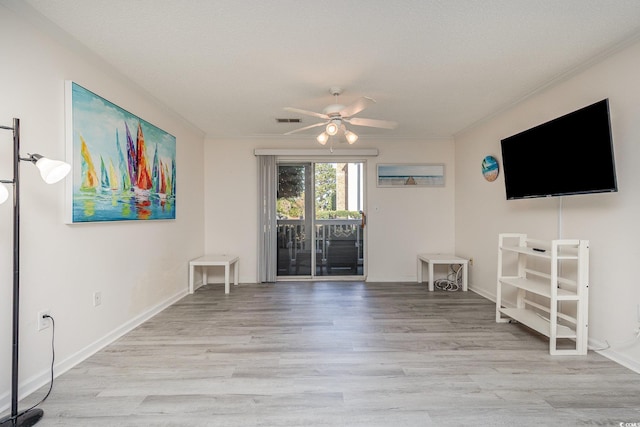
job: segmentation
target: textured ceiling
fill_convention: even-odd
[[[283,106],[319,111],[335,101],[328,91],[332,85],[345,88],[339,102],[346,105],[365,95],[379,102],[357,116],[397,121],[400,125],[392,131],[358,127],[353,129],[363,138],[426,138],[451,136],[593,61],[625,42],[637,38],[640,30],[640,0],[403,0],[334,0],[316,1],[294,0],[15,0],[0,0],[4,5],[35,22],[43,23],[42,15],[211,138],[276,137],[296,128],[315,123],[317,119],[285,112]],[[303,119],[301,124],[277,124],[275,118],[296,117]],[[316,135],[317,128],[300,135]]]

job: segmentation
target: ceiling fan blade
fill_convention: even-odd
[[[350,117],[358,113],[376,102],[374,99],[367,97],[362,97],[353,103],[347,106],[340,111],[340,115],[344,118],[345,117]]]
[[[320,118],[325,119],[329,119],[329,116],[325,114],[315,112],[296,108],[290,107],[284,107],[284,110],[291,112]]]
[[[395,129],[399,123],[393,121],[379,120],[375,119],[357,118],[352,118],[347,121],[351,124],[357,126],[361,126],[381,128],[390,129]]]
[[[314,124],[308,126],[291,131],[284,133],[284,135],[288,135],[299,132],[309,129],[317,127],[326,125],[329,122],[322,122]]]

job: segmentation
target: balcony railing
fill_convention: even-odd
[[[360,219],[327,219],[325,220],[316,220],[314,224],[315,236],[314,249],[316,260],[316,275],[333,274],[362,274],[361,269],[364,255],[363,232]],[[307,228],[310,222],[303,219],[286,219],[277,221],[278,245],[278,275],[310,275],[310,257],[312,240],[307,232]],[[338,259],[339,256],[356,258],[358,268],[347,271],[346,267],[341,268],[337,265],[350,264],[344,260]],[[342,245],[352,245],[356,248],[349,253],[345,251],[342,255],[338,255],[338,241]],[[333,254],[331,247],[333,241]]]

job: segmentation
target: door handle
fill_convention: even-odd
[[[366,224],[366,216],[363,210],[359,211],[359,212],[361,215],[361,228],[364,228]]]

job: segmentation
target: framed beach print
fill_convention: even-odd
[[[377,187],[440,187],[445,185],[445,171],[444,164],[377,164]]]
[[[176,138],[170,134],[88,90],[74,82],[65,81],[67,160],[72,164],[72,179],[67,179],[67,223],[140,220],[160,220],[175,219],[176,211]]]

